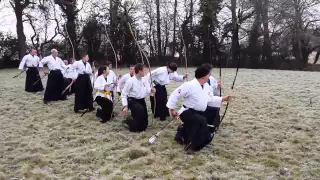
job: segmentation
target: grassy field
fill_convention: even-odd
[[[109,180],[134,179],[169,179],[176,180],[207,179],[320,179],[320,74],[315,72],[280,71],[262,70],[244,70],[240,69],[233,94],[237,98],[229,106],[226,116],[217,135],[210,145],[194,155],[187,155],[181,146],[175,143],[173,139],[178,122],[165,130],[153,145],[148,145],[148,139],[166,123],[156,120],[151,127],[152,117],[149,118],[149,127],[146,132],[136,134],[128,132],[121,124],[123,117],[119,116],[106,124],[101,125],[95,117],[95,113],[88,113],[81,118],[79,114],[73,112],[74,96],[69,97],[69,101],[57,102],[47,106],[42,103],[43,93],[31,94],[24,92],[24,73],[20,78],[12,79],[19,71],[15,70],[0,70],[0,95],[1,99],[0,114],[0,179],[105,179]],[[222,69],[222,80],[225,88],[224,93],[228,92],[235,74],[235,69]],[[168,87],[169,92],[182,83],[172,83]],[[189,69],[190,76],[193,76],[193,69]],[[120,104],[115,109],[120,112]],[[218,78],[218,72],[213,73]],[[45,86],[46,78],[43,82]],[[149,97],[147,101],[149,106]]]

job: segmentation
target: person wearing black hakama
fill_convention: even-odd
[[[66,100],[66,95],[62,94],[64,87],[64,80],[63,76],[62,71],[67,68],[63,62],[57,55],[58,55],[58,51],[56,49],[52,49],[51,51],[51,55],[44,58],[40,61],[39,67],[43,68],[43,65],[47,65],[50,72],[48,75],[48,78],[45,92],[44,97],[44,103],[46,104],[51,101]]]
[[[176,73],[177,68],[177,64],[172,62],[173,63],[168,63],[168,66],[161,67],[156,69],[151,72],[151,76],[150,80],[152,79],[156,92],[154,97],[150,97],[151,107],[153,113],[155,118],[160,118],[160,122],[166,120],[166,117],[170,116],[168,110],[166,106],[167,100],[167,91],[165,86],[172,80],[178,82],[180,82],[187,78],[187,74],[183,76],[184,75],[178,75],[177,71]]]
[[[129,131],[134,132],[140,132],[145,131],[148,125],[148,116],[146,104],[145,99],[146,96],[150,95],[150,93],[154,93],[155,89],[151,89],[150,85],[147,80],[143,78],[145,73],[144,70],[144,65],[140,63],[139,63],[135,65],[135,76],[129,78],[125,84],[121,94],[122,103],[123,107],[123,111],[124,113],[128,113],[129,108],[131,112],[131,116],[127,118],[124,122],[128,127]]]
[[[178,131],[175,139],[177,142],[185,145],[185,149],[189,152],[199,151],[204,147],[211,142],[212,138],[208,124],[207,120],[204,113],[206,111],[208,102],[214,103],[216,107],[220,107],[223,101],[229,101],[231,98],[231,96],[222,97],[212,96],[210,93],[207,82],[209,77],[209,70],[202,67],[198,67],[195,72],[195,79],[188,82],[184,83],[179,87],[173,91],[169,98],[167,105],[166,105],[170,110],[171,115],[175,117],[179,115],[179,116],[183,123],[183,125],[178,128]],[[183,105],[179,111],[180,112],[175,111],[176,106],[180,97],[184,98],[183,99]]]
[[[76,113],[80,111],[81,110],[88,110],[89,112],[95,110],[93,106],[93,98],[92,94],[93,90],[90,76],[93,74],[91,66],[88,62],[89,59],[87,54],[86,56],[86,54],[82,56],[82,60],[77,61],[72,64],[72,68],[76,70],[78,75],[76,80],[75,83],[75,97],[74,112]]]
[[[24,56],[21,62],[20,61],[19,69],[23,71],[24,70],[26,69],[26,73],[25,90],[27,92],[31,92],[35,93],[36,92],[42,91],[44,90],[41,79],[40,78],[38,67],[39,63],[39,58],[37,55],[37,51],[34,49],[32,49],[30,54]]]
[[[97,90],[95,100],[100,107],[101,105],[101,110],[100,108],[98,109],[97,110],[96,116],[101,119],[100,123],[105,123],[111,119],[112,118],[113,106],[113,101],[111,91],[110,91],[112,86],[115,86],[112,84],[107,82],[106,79],[106,78],[110,72],[109,71],[107,67],[100,67],[98,70],[98,76],[94,83],[94,88]]]

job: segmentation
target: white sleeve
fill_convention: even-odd
[[[173,91],[169,97],[168,101],[166,105],[169,109],[175,109],[180,97],[187,97],[188,94],[190,89],[188,85],[188,84],[185,83],[183,84]]]
[[[218,88],[217,84],[216,86],[213,93],[214,93],[215,96],[220,96],[220,88]]]
[[[73,66],[69,67],[72,68],[73,72],[72,77],[73,79],[77,79],[78,74],[76,70],[71,67]]]
[[[128,105],[127,98],[128,94],[129,94],[131,87],[132,89],[133,82],[130,78],[125,84],[121,94],[121,98],[123,107],[127,106]]]
[[[105,88],[106,83],[102,81],[104,80],[100,78],[97,78],[94,83],[94,89],[100,90],[104,90]]]
[[[212,86],[211,86],[213,89],[213,95],[215,96],[219,96],[220,94],[220,88],[218,88],[218,81],[214,78],[210,78],[210,80],[212,84]]]
[[[220,108],[222,103],[222,97],[216,96],[209,96],[209,102],[212,103],[212,106]]]
[[[146,79],[150,84],[154,83],[150,81],[153,80],[154,80],[157,75],[159,75],[160,71],[159,68],[156,69],[150,72],[146,75],[143,77],[146,78]]]
[[[25,64],[28,56],[26,56],[28,55],[24,56],[20,63],[19,68],[20,70],[24,70],[25,68]]]
[[[149,82],[148,79],[145,79],[146,86],[147,92],[146,90],[147,94],[146,96],[148,96],[151,92],[151,87]]]
[[[169,74],[169,78],[177,82],[181,82],[185,79],[183,79],[183,75],[179,75],[177,72],[174,72]]]
[[[64,63],[62,60],[62,59],[59,58],[59,60],[60,64],[63,69],[67,69],[68,68]]]
[[[87,62],[88,70],[86,67],[86,74],[92,75],[92,69],[90,64],[88,63]]]
[[[43,68],[44,65],[48,63],[49,59],[48,57],[44,57],[39,63],[39,67],[42,68]]]
[[[115,73],[112,71],[113,77],[113,82],[116,82],[117,81],[117,77]]]
[[[147,82],[152,83],[151,80],[150,76],[151,78],[150,73],[147,74],[143,77],[147,80],[145,81],[149,81]]]
[[[150,72],[152,73],[150,73],[152,77],[154,77],[158,75],[159,75],[160,72],[158,67],[157,69],[156,69],[152,71]]]
[[[75,62],[71,65],[72,68],[77,71],[78,67],[78,65],[77,61]]]
[[[124,86],[125,80],[125,75],[123,75],[120,79],[117,86],[117,92],[121,92],[122,87]]]

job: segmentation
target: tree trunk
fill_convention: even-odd
[[[158,48],[158,44],[157,43],[155,35],[156,37],[155,32],[153,29],[152,31],[153,45],[154,45],[155,53],[158,54],[157,52]]]
[[[157,61],[159,61],[161,56],[161,24],[160,19],[161,21],[160,16],[160,0],[156,0],[156,4],[157,18],[157,36],[158,50]]]
[[[165,25],[165,35],[164,50],[164,55],[165,57],[167,53],[167,49],[169,40],[169,32],[168,23],[166,20]]]
[[[73,46],[76,60],[80,56],[79,52],[77,48],[78,46],[76,30],[76,21],[78,12],[77,9],[76,0],[72,0],[71,3],[63,3],[59,1],[55,1],[55,3],[59,5],[61,9],[66,16],[67,18],[66,26],[66,31],[67,31],[69,36],[67,40],[71,47]],[[69,53],[67,54],[73,54],[73,52]],[[71,38],[71,43],[70,41]]]
[[[190,0],[190,30],[193,31],[193,22],[194,6],[194,1],[192,0]],[[189,45],[191,45],[190,48],[191,50],[189,56],[191,56],[191,63],[192,63],[194,47],[195,36],[194,34],[196,33],[192,33],[193,37],[192,35],[192,43]]]
[[[117,17],[119,5],[119,0],[110,0],[110,27],[109,36],[111,43],[115,49],[116,50],[116,54],[120,46],[118,44],[118,38],[117,34],[118,30],[117,25]],[[116,60],[114,57],[114,53],[112,49],[106,49],[110,51],[109,53],[112,57],[113,60],[114,58],[114,64]]]
[[[237,61],[239,57],[239,42],[238,27],[238,23],[236,10],[237,0],[232,0],[231,3],[232,21],[232,45],[231,49],[232,53],[232,64],[235,64]]]
[[[176,49],[175,51],[176,47],[176,23],[177,7],[177,0],[175,0],[174,5],[174,10],[173,25],[173,41],[172,52],[172,56],[174,56]]]
[[[292,47],[294,57],[296,58],[297,63],[295,68],[299,69],[303,69],[307,64],[308,57],[305,57],[309,55],[308,54],[306,49],[308,49],[304,46],[304,36],[303,31],[302,16],[300,10],[300,3],[297,1],[299,0],[293,0],[294,4],[294,13],[295,11],[294,18],[294,36],[292,41],[293,49]]]
[[[19,58],[21,61],[24,56],[26,52],[26,38],[24,32],[23,19],[22,21],[23,12],[24,8],[20,1],[16,0],[15,1],[15,5],[14,9],[17,22],[16,24],[16,28],[18,40],[18,44]]]
[[[152,3],[149,3],[149,7],[147,9],[148,15],[150,20],[149,27],[149,31],[148,29],[149,33],[148,33],[150,48],[150,57],[154,57],[155,55],[156,48],[155,47],[154,40],[154,36],[153,29],[154,23],[152,15],[153,10],[152,5]]]
[[[260,54],[261,56],[260,50],[260,46],[258,42],[258,40],[261,34],[260,31],[262,22],[261,21],[261,16],[262,12],[260,0],[252,0],[256,14],[256,16],[251,29],[249,40],[249,62],[246,63],[246,67],[253,68],[257,68],[259,67],[260,59]]]
[[[269,35],[269,29],[268,27],[269,23],[268,10],[269,4],[269,0],[264,0],[263,9],[263,24],[264,30],[263,35],[264,33],[263,53],[263,59],[266,64],[270,66],[269,68],[274,68],[274,63],[272,62],[271,55],[271,43]]]

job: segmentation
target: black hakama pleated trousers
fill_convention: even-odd
[[[93,98],[92,93],[93,91],[91,82],[90,77],[88,74],[79,74],[75,83],[75,100],[74,111],[77,112],[80,110],[81,110],[90,109],[88,110],[94,109],[93,106]]]
[[[110,120],[112,116],[113,108],[113,102],[109,99],[104,97],[98,96],[97,96],[95,100],[100,107],[101,105],[101,109],[97,109],[97,111],[96,116],[102,119],[102,121],[100,122],[104,123]]]
[[[211,107],[209,105],[204,113],[205,118],[206,117],[208,125],[212,125],[214,127],[210,127],[208,126],[211,133],[213,133],[218,127],[220,123],[220,121],[219,108],[215,107]]]
[[[48,76],[47,84],[44,96],[44,102],[46,103],[50,101],[66,100],[66,96],[64,95],[62,95],[62,93],[64,86],[64,79],[62,74],[60,70],[51,70]]]
[[[65,93],[65,95],[72,95],[75,91],[75,81],[71,86]],[[72,81],[72,79],[70,78],[64,78],[64,89],[68,87]]]
[[[40,78],[39,72],[37,67],[28,67],[28,70],[26,72],[25,91],[28,92],[35,92],[42,91],[44,90],[41,79]],[[34,84],[35,83],[37,84]]]
[[[155,118],[157,118],[159,117],[161,121],[163,121],[167,119],[165,118],[170,116],[168,108],[166,107],[167,101],[167,91],[165,86],[157,85],[154,88],[156,89],[155,98],[156,102],[154,102],[154,97],[150,96],[150,100],[151,104],[152,112],[153,113]]]
[[[187,145],[186,146],[186,148],[189,148],[194,151],[198,151],[200,150],[212,141],[212,139],[211,134],[207,125],[207,120],[203,113],[190,109],[188,109],[181,113],[180,117],[183,122],[183,125],[179,127],[175,139],[178,143]]]
[[[145,99],[137,99],[129,97],[128,100],[128,108],[130,109],[131,113],[131,117],[128,117],[126,121],[124,122],[128,125],[129,131],[134,132],[140,132],[145,131],[148,126],[148,117],[147,108],[146,104]]]

